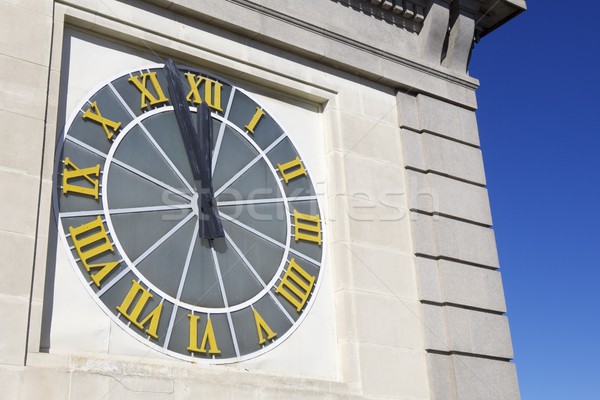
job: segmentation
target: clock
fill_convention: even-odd
[[[239,87],[215,75],[169,62],[164,65],[150,65],[127,71],[99,84],[74,110],[60,140],[56,155],[54,208],[61,238],[76,273],[95,302],[123,329],[155,350],[186,360],[219,363],[246,360],[270,350],[290,336],[304,318],[312,304],[322,276],[325,241],[322,212],[307,165],[282,126],[270,112]]]

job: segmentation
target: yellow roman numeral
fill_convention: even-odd
[[[64,160],[63,179],[62,185],[63,187],[63,194],[73,193],[77,193],[93,197],[98,201],[99,191],[99,182],[97,178],[100,173],[100,166],[98,163],[96,166],[82,169],[79,169],[67,156]],[[89,182],[93,187],[85,187],[72,184],[69,181],[73,180],[78,178],[83,178]],[[92,178],[94,175],[96,179]]]
[[[265,343],[267,339],[270,340],[278,334],[272,330],[264,320],[255,308],[253,308],[253,312],[257,330],[259,341],[259,346]],[[266,340],[263,335],[263,331],[267,336]]]
[[[114,269],[118,266],[119,261],[92,264],[88,262],[93,258],[107,252],[114,253],[114,249],[106,232],[100,216],[94,220],[75,228],[69,226],[69,232],[74,245],[81,261],[87,272],[90,272],[91,269],[100,269],[99,271],[91,275],[91,278],[96,285],[100,287],[102,280]]]
[[[218,82],[205,77],[204,77],[187,72],[185,75],[187,78],[191,89],[186,98],[187,101],[193,101],[194,104],[202,104],[202,99],[198,90],[204,81],[204,100],[209,107],[218,111],[222,112],[221,101],[222,84]]]
[[[312,276],[296,263],[294,257],[290,261],[289,267],[284,276],[280,284],[277,288],[275,292],[280,294],[294,306],[298,312],[302,309],[308,299],[309,296],[314,285],[315,277]]]
[[[156,72],[150,72],[129,78],[128,81],[134,85],[141,93],[141,99],[140,108],[143,109],[148,106],[147,100],[153,106],[157,104],[166,103],[169,99],[165,95],[156,76]],[[147,80],[149,79],[156,96],[147,88]]]
[[[188,314],[190,321],[190,331],[188,351],[199,353],[220,354],[221,352],[218,348],[210,317],[208,317],[207,323],[200,348],[197,347],[198,337],[198,324],[200,317],[192,314]],[[207,352],[206,346],[207,342],[209,347]]]
[[[299,176],[307,174],[302,162],[297,156],[295,159],[283,164],[276,164],[286,184],[291,180]]]
[[[261,119],[265,114],[265,113],[260,107],[256,107],[256,111],[251,120],[246,126],[245,124],[245,129],[252,134],[254,134],[254,130]]]
[[[136,281],[132,279],[132,286],[121,305],[115,308],[126,318],[137,327],[143,330],[145,325],[149,325],[148,326],[145,332],[155,339],[158,339],[157,330],[162,310],[163,303],[162,302],[150,312],[148,314],[143,320],[139,321],[142,312],[149,300],[153,297],[151,293],[145,289]],[[132,308],[132,304],[137,296],[137,301]],[[141,295],[138,297],[138,293]]]
[[[322,241],[321,224],[319,215],[312,215],[300,213],[296,210],[294,210],[294,226],[295,230],[294,237],[296,241],[301,240],[309,241],[321,245]]]
[[[121,122],[113,121],[107,118],[103,117],[97,105],[95,100],[88,109],[84,113],[82,117],[84,120],[89,119],[101,125],[108,139],[112,139],[114,135],[121,126]]]

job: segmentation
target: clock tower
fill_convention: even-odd
[[[277,0],[167,0],[42,0],[0,4],[8,30],[1,48],[0,112],[5,122],[0,152],[2,273],[0,288],[0,394],[11,399],[190,399],[194,398],[453,399],[520,399],[476,120],[476,80],[466,69],[474,45],[485,45],[485,35],[525,10],[525,0]]]

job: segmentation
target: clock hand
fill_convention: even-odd
[[[185,97],[185,92],[178,73],[178,68],[170,58],[165,64],[165,70],[168,83],[168,89],[175,114],[195,183],[196,189],[199,195],[197,203],[198,207],[200,222],[199,236],[202,238],[211,239],[224,236],[221,220],[217,212],[212,186],[211,159],[211,146],[212,126],[210,112],[206,104],[202,103],[197,112],[198,126],[198,133],[193,125],[191,113]]]
[[[203,213],[209,217],[208,224],[201,226],[200,229],[202,237],[209,238],[224,237],[224,234],[220,217],[217,210],[212,181],[212,173],[211,169],[212,163],[212,122],[211,113],[206,103],[201,103],[197,109],[197,137],[199,144],[197,148],[197,155],[201,165],[201,180],[200,205]],[[204,232],[201,231],[204,227]]]

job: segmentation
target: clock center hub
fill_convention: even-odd
[[[195,192],[191,200],[191,204],[192,210],[195,215],[199,217],[200,211],[198,206],[199,194]]]

